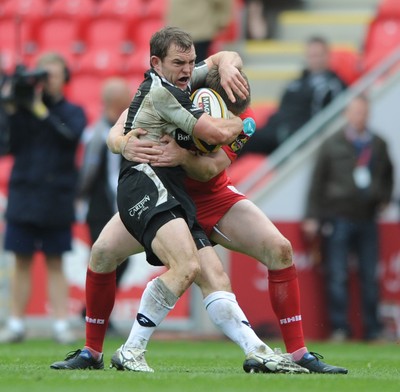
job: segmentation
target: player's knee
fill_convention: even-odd
[[[270,269],[280,269],[289,267],[293,262],[292,252],[292,248],[291,244],[289,240],[282,235],[275,240],[272,248],[270,251],[270,261],[268,267]]]
[[[292,246],[289,240],[282,235],[278,235],[271,243],[271,238],[264,244],[263,249],[262,263],[266,265],[268,269],[279,269],[286,268],[291,266],[293,262],[292,250]]]
[[[201,270],[200,265],[197,258],[193,258],[193,260],[189,261],[186,263],[184,263],[184,268],[180,270],[184,274],[184,279],[191,283],[195,281],[196,278],[199,274]]]
[[[89,264],[90,269],[95,272],[101,273],[105,273],[114,271],[117,267],[120,261],[115,253],[115,249],[113,249],[107,241],[97,240],[92,247]]]
[[[177,277],[177,279],[181,280],[184,286],[188,286],[193,283],[200,272],[200,266],[199,261],[197,257],[193,256],[188,258],[179,260],[179,262],[172,264],[175,266],[170,269],[174,269],[174,273]]]

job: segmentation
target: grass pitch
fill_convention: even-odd
[[[33,340],[18,344],[0,345],[0,390],[6,392],[57,392],[72,391],[121,392],[128,391],[161,392],[199,391],[220,392],[251,391],[285,392],[292,391],[353,391],[362,392],[367,391],[398,392],[400,387],[400,344],[396,343],[376,345],[370,345],[358,343],[334,344],[309,342],[309,349],[323,354],[328,363],[340,365],[349,368],[349,375],[323,375],[247,374],[242,370],[243,354],[236,345],[228,341],[160,341],[154,340],[148,345],[147,361],[156,371],[152,374],[121,372],[108,368],[111,356],[116,348],[123,342],[119,339],[107,339],[104,349],[106,370],[102,371],[58,371],[48,368],[52,362],[63,359],[67,352],[83,346],[83,340],[74,346],[60,346],[49,340]],[[281,342],[272,342],[271,347],[283,346]]]

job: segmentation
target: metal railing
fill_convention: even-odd
[[[274,172],[299,150],[316,135],[330,128],[334,121],[338,120],[340,114],[354,97],[365,92],[379,79],[383,77],[397,65],[400,61],[400,45],[386,58],[376,67],[362,77],[353,85],[336,97],[336,99],[323,110],[315,116],[270,155],[266,158],[264,163],[253,173],[238,185],[238,189],[245,194],[249,192],[256,184],[267,176]],[[340,120],[337,125],[340,126]]]

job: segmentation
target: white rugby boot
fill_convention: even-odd
[[[261,346],[255,351],[247,355],[247,356],[243,364],[243,368],[245,372],[250,373],[309,373],[309,370],[304,368],[293,361],[290,356],[284,355],[279,352],[267,352],[266,346]]]
[[[144,356],[146,350],[138,348],[123,345],[115,351],[111,359],[111,363],[110,368],[114,367],[118,370],[123,370],[139,372],[154,372],[154,370],[149,367]]]

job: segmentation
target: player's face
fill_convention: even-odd
[[[173,44],[172,44],[168,50],[167,55],[162,62],[157,56],[153,56],[152,61],[153,66],[157,73],[162,76],[171,83],[183,90],[186,89],[191,78],[195,64],[196,55],[194,46],[193,45],[189,51],[185,51]]]

